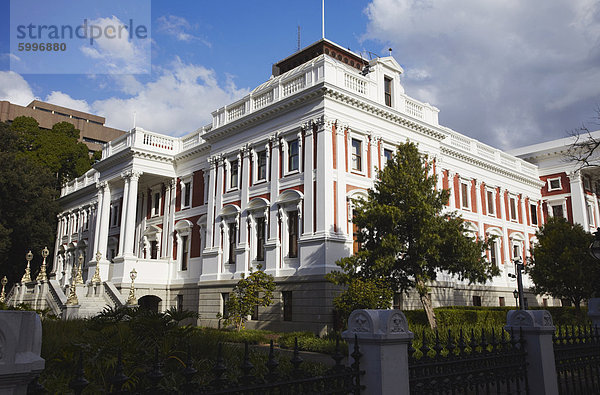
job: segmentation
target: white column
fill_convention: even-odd
[[[215,186],[217,170],[217,162],[215,157],[211,157],[209,160],[210,167],[209,180],[209,184],[207,192],[208,193],[207,198],[208,203],[207,212],[207,221],[206,238],[205,247],[210,248],[214,247],[213,242],[213,237],[215,217],[214,213],[215,205]]]
[[[98,251],[100,227],[102,212],[102,203],[103,191],[101,186],[97,183],[97,198],[95,214],[94,225],[94,233],[93,238],[92,253],[89,258],[92,259]]]
[[[581,224],[585,230],[589,230],[589,223],[587,217],[587,209],[585,199],[585,194],[583,189],[583,185],[580,172],[576,172],[568,175],[570,181],[571,199],[572,208],[573,222]],[[567,211],[564,212],[565,218],[569,217]]]
[[[130,173],[124,173],[120,175],[124,181],[123,196],[121,207],[121,219],[120,224],[119,237],[118,256],[123,256],[124,247],[125,241],[125,235],[127,231],[127,223],[126,225],[127,217],[127,205],[129,190],[130,177]]]
[[[600,215],[598,201],[597,195],[595,193],[591,196],[593,196],[593,203],[594,221],[594,225],[596,228],[600,227],[599,222],[600,224]]]
[[[378,158],[378,145],[379,137],[372,134],[369,142],[370,156],[371,178],[376,179],[377,177],[377,168],[379,167]]]
[[[449,170],[448,171],[448,188],[450,193],[449,198],[449,206],[450,210],[454,210],[456,209],[455,202],[455,196],[454,183],[455,173]]]
[[[337,198],[335,203],[337,207],[337,216],[336,220],[338,228],[337,232],[344,236],[348,234],[347,200],[346,197],[346,181],[345,158],[344,132],[347,128],[347,125],[340,125],[336,129],[335,135],[336,141],[336,152],[332,154],[336,155],[336,164],[337,182],[336,186],[337,194]]]
[[[107,259],[106,254],[107,252],[108,234],[110,223],[110,211],[111,197],[110,188],[108,182],[104,182],[101,186],[102,190],[102,208],[99,217],[97,229],[99,234],[98,239],[97,252],[100,252],[102,255],[102,259]]]
[[[484,232],[483,223],[484,222],[483,209],[484,202],[482,202],[481,195],[481,190],[482,182],[479,180],[475,180],[476,198],[476,203],[478,219],[478,225],[479,237],[483,237],[484,236]]]
[[[138,186],[141,173],[136,171],[132,171],[129,178],[128,187],[129,190],[127,194],[128,198],[126,202],[124,202],[126,217],[125,227],[121,226],[121,231],[125,233],[124,248],[122,253],[126,256],[133,256],[134,241],[136,226],[136,218],[138,198]]]
[[[510,221],[506,214],[505,200],[506,190],[501,187],[499,187],[500,193],[499,197],[500,201],[500,213],[499,218],[503,219],[502,224],[503,243],[502,247],[504,251],[504,263],[506,264],[505,269],[509,269],[512,268],[511,262],[511,248],[510,241],[508,237],[508,232],[506,224],[507,221]]]
[[[248,234],[249,236],[248,225],[249,217],[247,208],[249,199],[250,173],[251,156],[249,147],[246,146],[241,149],[241,161],[243,161],[242,174],[238,173],[239,178],[238,183],[241,194],[241,205],[240,236],[238,243],[239,247],[244,249],[243,253],[236,258],[237,265],[236,271],[241,272],[245,272],[247,269],[247,263],[249,262],[250,248],[248,241]]]
[[[280,263],[281,258],[280,253],[281,244],[279,238],[279,220],[278,211],[279,205],[275,203],[279,193],[279,181],[280,143],[278,133],[270,138],[271,145],[270,156],[271,154],[270,179],[270,188],[271,204],[269,208],[267,235],[267,241],[265,244],[265,271],[270,274],[276,276]]]
[[[218,225],[215,229],[216,233],[215,238],[215,248],[220,249],[221,245],[222,231],[221,233],[222,218],[220,218],[219,214],[223,207],[222,200],[223,194],[224,192],[225,172],[226,161],[222,158],[219,158],[219,162],[217,166],[216,184],[217,190],[216,196],[215,203],[216,220]],[[222,266],[219,261],[219,270],[221,270]],[[221,259],[223,259],[222,254],[221,250]]]
[[[322,235],[330,232],[333,227],[333,194],[332,159],[331,155],[332,151],[332,132],[333,122],[321,120],[317,134],[317,199],[316,232]]]
[[[312,124],[308,123],[303,126],[304,132],[304,145],[305,149],[304,172],[304,213],[303,217],[304,221],[303,228],[303,234],[311,234],[313,231],[313,221],[314,191],[313,187],[314,185],[313,178],[314,160],[313,155],[314,151],[313,144],[313,137]]]
[[[163,229],[166,229],[166,232],[162,232],[165,238],[166,236],[164,253],[163,257],[173,257],[173,250],[174,238],[173,240],[174,232],[174,218],[176,198],[177,182],[177,178],[172,178],[167,188],[167,194],[168,196],[165,201],[165,210],[163,220],[165,225]]]

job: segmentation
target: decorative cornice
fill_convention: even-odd
[[[459,152],[447,147],[441,147],[440,152],[446,155],[477,166],[501,175],[537,188],[541,188],[545,183],[541,181],[536,177],[532,177],[530,178],[502,168],[493,164]]]

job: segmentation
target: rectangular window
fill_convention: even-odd
[[[256,228],[257,235],[256,250],[256,261],[264,261],[265,256],[264,252],[265,234],[265,219],[266,218],[262,217],[257,219]]]
[[[184,201],[183,205],[184,207],[188,207],[190,206],[191,196],[191,182],[187,182],[185,183],[184,184]]]
[[[289,211],[288,214],[288,225],[289,241],[288,239],[289,245],[289,255],[288,253],[289,258],[296,258],[298,255],[298,211]]]
[[[587,191],[591,191],[591,181],[589,177],[588,176],[584,176],[583,178],[584,190]]]
[[[499,297],[499,306],[504,307],[505,305],[505,297]]]
[[[385,105],[390,106],[392,106],[392,79],[388,77],[384,77],[384,87],[385,101]]]
[[[150,242],[150,259],[157,259],[158,255],[158,242],[155,240]]]
[[[267,167],[267,160],[266,151],[262,151],[257,154],[257,180],[264,180],[266,179]]]
[[[594,226],[594,219],[593,208],[592,204],[588,203],[587,204],[587,212],[588,222],[589,226]]]
[[[395,293],[393,299],[393,309],[402,309],[403,305],[403,300],[402,293]]]
[[[355,223],[352,224],[353,230],[353,253],[357,253],[360,249],[361,248],[361,244],[359,241],[359,233],[360,231],[358,227]]]
[[[473,299],[473,306],[480,306],[482,305],[481,300],[481,296],[475,295],[474,295],[472,299]]]
[[[469,208],[469,195],[468,190],[469,192],[468,184],[466,183],[461,183],[461,195],[462,207],[465,208]]]
[[[393,156],[393,151],[388,149],[384,149],[384,156],[386,160],[386,162],[392,160]]]
[[[188,236],[186,235],[181,237],[182,248],[181,265],[181,270],[184,271],[188,269]]]
[[[561,205],[553,205],[552,208],[552,215],[555,217],[564,217],[563,206]]]
[[[230,162],[230,188],[237,188],[238,186],[238,162],[239,161],[235,160]]]
[[[229,314],[227,307],[227,303],[229,299],[229,293],[221,293],[221,297],[222,307],[221,312],[223,320],[224,319],[228,318]]]
[[[493,241],[490,248],[490,261],[493,265],[497,266],[498,265],[497,252],[497,241]]]
[[[494,191],[489,190],[486,192],[487,202],[487,207],[488,215],[494,215],[495,213],[495,206],[494,195]]]
[[[509,202],[510,200],[510,218],[511,220],[515,220],[517,219],[516,208],[516,200],[514,197],[510,197]]]
[[[115,204],[112,205],[112,214],[111,225],[114,227],[118,225],[119,219],[119,205],[115,203]]]
[[[361,155],[362,151],[362,145],[360,140],[356,139],[352,139],[352,170],[362,171]]]
[[[530,204],[530,209],[531,221],[532,225],[538,226],[537,209],[537,205],[535,204]]]
[[[183,311],[183,301],[184,295],[180,294],[177,295],[176,308],[178,312],[179,310],[179,312]]]
[[[520,259],[521,257],[521,246],[517,244],[514,244],[513,247],[513,259]]]
[[[299,147],[298,142],[299,141],[295,140],[288,143],[288,171],[292,171],[300,169],[299,168]]]
[[[292,321],[292,314],[293,316],[292,305],[293,302],[292,297],[292,291],[282,291],[283,316],[283,320],[286,321]]]
[[[231,223],[230,225],[229,223],[228,236],[228,263],[231,264],[235,264],[236,262],[236,256],[235,252],[236,242],[236,236],[237,232],[236,225],[235,223]]]
[[[559,178],[556,178],[552,179],[548,179],[548,191],[553,191],[562,189],[561,183],[561,179]]]

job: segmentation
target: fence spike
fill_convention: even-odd
[[[352,365],[352,367],[354,367],[357,371],[359,368],[359,363],[360,359],[362,356],[362,354],[359,349],[358,340],[357,334],[355,334],[354,345],[353,351],[351,355],[354,361]]]
[[[435,357],[441,357],[441,352],[443,349],[443,347],[440,342],[438,329],[436,327],[435,334],[435,343],[433,348],[435,352]]]
[[[343,366],[341,362],[342,361],[344,357],[342,353],[340,351],[339,340],[340,340],[339,336],[336,336],[336,342],[335,351],[332,357],[335,361],[335,365],[334,369],[339,371],[343,369]]]
[[[83,367],[83,354],[80,350],[77,366],[76,375],[74,379],[69,383],[69,386],[75,393],[77,395],[81,394],[85,387],[89,386],[89,381],[85,377],[85,373]]]
[[[448,357],[453,357],[455,356],[454,353],[456,347],[454,343],[454,340],[452,336],[451,329],[448,329],[448,335],[446,347],[448,351]]]
[[[151,388],[156,389],[160,380],[165,376],[161,370],[161,365],[159,361],[158,350],[158,346],[155,346],[154,362],[150,370],[148,371],[147,376],[151,382]]]
[[[218,343],[217,359],[213,368],[213,372],[215,375],[215,379],[210,383],[215,387],[219,389],[223,387],[226,383],[226,379],[222,377],[227,369],[222,354],[222,343]]]
[[[506,330],[503,328],[502,327],[501,333],[500,344],[500,348],[503,350],[505,350],[508,343],[507,339],[506,338]]]
[[[512,326],[510,329],[510,337],[509,341],[513,349],[516,349],[518,341],[515,336],[514,333],[514,329]]]
[[[292,365],[294,366],[293,373],[295,375],[297,375],[301,373],[300,366],[303,361],[299,354],[298,342],[298,338],[296,336],[295,338],[293,356],[291,360]]]
[[[481,329],[481,342],[480,340],[481,351],[482,353],[487,352],[487,348],[488,344],[485,334],[485,331],[483,327]]]
[[[429,351],[432,349],[427,346],[427,340],[425,332],[425,331],[423,328],[422,335],[422,344],[421,351],[423,355],[422,357],[429,358]]]
[[[111,381],[113,388],[113,393],[120,393],[124,384],[130,378],[124,374],[124,366],[122,360],[122,351],[119,347],[118,354],[117,363],[115,367],[115,374]]]
[[[492,352],[498,351],[497,350],[498,346],[498,342],[496,337],[494,328],[492,326],[491,331],[491,341],[490,343],[492,347]]]
[[[268,360],[266,365],[268,369],[267,380],[270,382],[274,382],[277,378],[277,374],[276,370],[279,364],[275,358],[274,355],[274,343],[272,339],[270,341],[270,347]]]
[[[413,339],[411,339],[409,344],[408,355],[409,358],[414,358],[414,355],[417,350],[417,349],[414,348],[414,343]]]
[[[458,344],[459,350],[459,355],[462,354],[464,354],[466,351],[467,345],[464,340],[463,330],[464,329],[460,328],[459,333],[459,340]]]
[[[240,380],[243,384],[247,385],[252,383],[255,379],[251,373],[255,366],[251,363],[249,355],[249,346],[248,341],[244,341],[244,356],[243,361],[241,367],[243,374]]]
[[[469,346],[471,349],[471,353],[477,352],[476,351],[478,344],[474,334],[474,328],[471,328],[471,337],[469,342]]]
[[[191,348],[188,342],[187,347],[185,367],[182,372],[186,382],[184,385],[184,390],[189,393],[193,391],[193,386],[192,381],[193,377],[197,374],[197,370],[193,366],[191,355]]]

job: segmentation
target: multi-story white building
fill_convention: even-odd
[[[56,294],[65,292],[80,254],[84,254],[84,280],[89,281],[94,273],[96,251],[102,255],[99,265],[104,288],[89,286],[77,291],[83,309],[87,296],[105,293],[107,302],[115,302],[128,293],[132,268],[137,271],[135,286],[139,302],[165,309],[175,305],[200,312],[200,323],[216,325],[216,314],[223,311],[228,293],[243,273],[260,264],[277,279],[276,304],[257,313],[249,326],[322,330],[333,322],[332,299],[337,291],[323,276],[336,268],[335,261],[353,252],[352,199],[364,195],[398,143],[411,139],[432,160],[439,187],[452,190],[448,210],[457,209],[468,222],[473,234],[499,236],[488,258],[501,268],[501,275],[484,286],[469,286],[443,274],[432,289],[434,304],[465,304],[514,305],[513,258],[526,255],[542,218],[542,186],[536,166],[438,124],[438,109],[407,96],[401,83],[402,67],[390,56],[368,61],[328,40],[322,40],[273,65],[273,76],[242,99],[212,112],[213,122],[180,139],[137,128],[104,146],[102,160],[82,177],[65,185],[60,200],[64,211],[60,214],[52,274],[56,277],[48,283]],[[419,307],[411,296],[395,302],[406,307]],[[49,303],[61,304],[64,296],[49,297]]]

